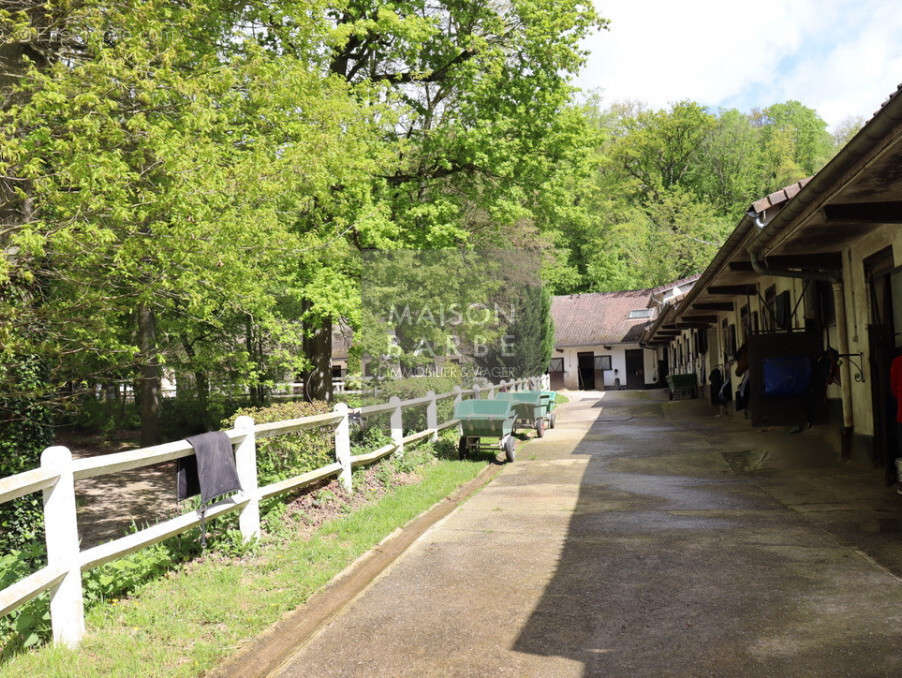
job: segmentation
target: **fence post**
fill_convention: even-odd
[[[488,398],[490,399],[494,399],[495,395],[495,385],[491,382],[488,388]]]
[[[437,400],[434,390],[430,390],[426,393],[426,397],[430,399],[426,411],[427,428],[435,430],[430,437],[433,442],[438,440],[438,433],[437,428],[438,424],[437,419]]]
[[[239,512],[239,525],[244,543],[260,537],[259,491],[256,458],[256,443],[253,417],[243,415],[235,419],[235,431],[245,432],[245,437],[236,448],[235,453],[236,468],[243,493],[249,500]]]
[[[480,397],[480,389],[478,385],[474,383],[473,386],[473,398],[478,400]]]
[[[350,439],[349,416],[347,403],[340,402],[335,404],[334,411],[343,415],[335,430],[335,448],[336,460],[341,466],[341,471],[339,477],[340,484],[346,493],[350,495],[353,491],[352,484],[352,473]]]
[[[43,504],[48,567],[65,571],[64,577],[51,594],[50,608],[52,629],[54,642],[74,648],[78,645],[85,631],[84,611],[81,582],[80,554],[71,452],[67,447],[55,446],[44,450],[41,456],[41,467],[59,473],[58,479],[52,487],[43,490]]]
[[[455,404],[462,401],[462,390],[461,386],[457,385],[453,389],[455,394],[454,401]]]
[[[403,444],[403,418],[401,402],[399,396],[392,396],[389,400],[389,404],[393,406],[390,423],[391,431],[391,437],[393,441],[397,446],[396,453],[402,455],[404,451]]]

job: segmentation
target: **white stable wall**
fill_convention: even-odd
[[[615,379],[619,378],[622,386],[626,387],[626,350],[641,349],[638,344],[600,344],[591,346],[568,347],[553,351],[552,358],[564,357],[564,382],[565,388],[573,390],[579,389],[578,378],[578,353],[587,352],[593,352],[595,356],[604,355],[611,355],[611,370],[604,372],[604,387],[613,388],[615,384]],[[644,363],[644,378],[645,384],[656,384],[657,370],[657,360],[655,350],[643,349]],[[596,384],[596,389],[601,389],[601,385]]]

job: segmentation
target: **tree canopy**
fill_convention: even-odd
[[[309,372],[328,384],[329,327],[340,320],[356,329],[362,347],[375,321],[362,305],[360,283],[368,252],[387,250],[513,251],[541,263],[543,287],[523,291],[520,334],[536,338],[522,363],[532,369],[547,359],[548,327],[532,310],[547,308],[547,294],[646,287],[699,271],[753,199],[816,170],[859,123],[852,121],[832,138],[816,112],[792,100],[754,112],[712,111],[690,100],[656,111],[639,104],[580,101],[571,83],[584,59],[583,38],[606,25],[587,0],[513,0],[502,5],[471,1],[375,0],[250,1],[82,0],[64,3],[23,0],[0,8],[0,249],[0,359],[11,365],[40,357],[44,396],[60,401],[120,380],[131,382],[141,403],[147,441],[155,439],[162,376],[173,372],[181,391],[193,390],[201,400],[220,388],[246,389],[261,399],[271,381]],[[461,276],[457,285],[446,284],[454,270],[430,278],[440,296],[454,297],[466,281],[489,298],[494,292],[486,277]],[[26,395],[23,385],[7,377],[0,396]],[[398,336],[411,356],[421,336]]]
[[[747,113],[734,110],[711,111],[690,100],[655,111],[636,103],[602,106],[592,99],[578,109],[588,132],[579,138],[588,145],[578,157],[565,194],[554,197],[574,213],[562,218],[556,214],[548,231],[554,234],[558,254],[549,281],[556,294],[651,287],[701,271],[754,200],[816,172],[860,126],[860,121],[849,121],[835,138],[828,133],[826,124],[813,110],[794,100]]]

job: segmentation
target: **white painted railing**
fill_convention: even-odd
[[[345,492],[352,492],[352,469],[378,460],[395,452],[402,453],[404,445],[426,438],[436,439],[439,431],[457,425],[457,420],[437,421],[437,401],[453,397],[456,402],[466,396],[479,397],[484,390],[491,396],[496,389],[519,390],[549,388],[547,375],[465,390],[458,387],[449,393],[437,394],[431,391],[424,397],[403,401],[394,396],[388,403],[352,409],[339,402],[330,413],[271,423],[257,424],[248,416],[237,417],[234,428],[226,432],[235,447],[235,460],[242,491],[207,508],[204,517],[210,518],[238,510],[240,531],[246,543],[260,535],[259,502],[263,499],[304,487],[337,475]],[[152,447],[74,460],[69,449],[60,446],[47,448],[42,454],[40,468],[0,479],[0,504],[33,492],[42,491],[48,564],[36,572],[0,591],[0,616],[10,612],[46,590],[51,592],[51,618],[54,642],[76,647],[85,631],[81,572],[100,565],[199,525],[203,516],[196,510],[85,550],[80,550],[77,524],[74,481],[143,467],[193,455],[195,451],[185,439]],[[256,438],[279,435],[329,425],[334,428],[335,462],[309,472],[260,487],[257,482]],[[390,426],[392,442],[368,453],[352,456],[350,441],[350,415],[365,415],[391,412]],[[405,436],[403,430],[403,408],[426,405],[426,429]]]

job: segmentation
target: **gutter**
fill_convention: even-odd
[[[766,276],[821,281],[833,283],[842,283],[842,273],[828,272],[819,270],[789,269],[772,268],[761,262],[757,252],[752,246],[755,236],[753,235],[752,242],[747,245],[747,251],[750,257],[751,266],[755,273]],[[754,223],[760,233],[767,225],[754,210],[750,209],[747,215]]]

